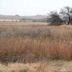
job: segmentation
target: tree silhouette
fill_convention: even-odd
[[[72,8],[67,6],[62,9],[61,10],[60,14],[62,14],[63,18],[68,25],[69,23],[70,25],[71,21],[72,9]]]
[[[62,20],[57,12],[50,12],[50,16],[49,14],[47,21],[50,25],[58,25],[62,24]]]

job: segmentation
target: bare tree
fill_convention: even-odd
[[[71,22],[72,10],[72,8],[67,6],[68,7],[63,7],[65,8],[61,9],[60,15],[61,13],[64,20],[67,24],[70,24]]]

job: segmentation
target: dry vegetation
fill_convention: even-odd
[[[53,60],[51,61],[44,61],[33,63],[25,63],[27,64],[19,63],[10,63],[6,66],[7,65],[0,64],[0,72],[72,72],[72,61],[64,61],[60,60],[56,61],[57,60]]]
[[[44,25],[44,22],[42,26],[40,23],[34,23],[35,25],[31,25],[31,23],[28,24],[27,22],[27,26],[26,23],[20,22],[20,23],[17,23],[17,22],[0,22],[0,62],[2,62],[2,63],[7,63],[7,66],[2,65],[1,67],[3,67],[1,69],[4,68],[4,69],[7,68],[6,71],[3,72],[32,72],[32,71],[29,70],[28,69],[31,69],[31,68],[27,68],[27,70],[26,69],[24,69],[25,68],[24,65],[21,64],[21,66],[23,66],[23,69],[20,70],[20,71],[15,71],[10,69],[11,71],[9,71],[9,68],[11,68],[11,66],[15,66],[14,68],[17,70],[16,68],[18,66],[20,67],[19,65],[20,65],[20,64],[14,64],[14,65],[10,64],[11,62],[19,62],[19,63],[29,63],[28,65],[30,65],[29,67],[32,65],[32,67],[34,71],[33,72],[53,72],[54,71],[54,72],[59,72],[59,70],[56,69],[56,70],[53,70],[53,71],[48,71],[48,67],[50,69],[50,68],[53,68],[51,70],[57,67],[57,66],[55,67],[53,65],[44,62],[44,63],[40,63],[39,61],[46,61],[47,62],[48,60],[72,60],[72,26],[71,25],[66,26],[66,25],[61,25],[61,26],[47,26],[47,24]],[[66,64],[63,64],[64,63],[64,61],[61,63],[61,61],[60,61],[61,64],[60,65],[61,65],[60,68],[63,68],[63,66]],[[36,64],[36,67],[34,67],[34,63]],[[56,63],[59,64],[59,62],[54,62]],[[69,68],[72,67],[72,63],[71,66]],[[54,67],[50,67],[50,65]],[[36,25],[36,24],[39,24],[39,25]],[[36,68],[35,70],[34,70],[34,68]],[[20,23],[22,24],[20,25]],[[54,64],[53,61],[52,62]],[[38,67],[37,69],[36,67]],[[16,65],[18,65],[16,66]],[[25,66],[27,66],[25,65]],[[44,69],[44,71],[43,70]],[[32,24],[33,24],[33,23]],[[30,25],[29,24],[30,24]],[[39,62],[39,63],[38,62]],[[49,62],[50,63],[50,62]],[[66,63],[66,62],[65,63]],[[71,63],[71,62],[70,62]],[[38,63],[38,64],[37,63]],[[68,63],[67,63],[68,64]],[[30,64],[31,64],[31,65]],[[67,66],[67,65],[66,65]],[[5,68],[4,67],[5,67]],[[34,68],[33,68],[34,67]],[[66,67],[65,67],[66,68]],[[8,70],[7,70],[8,69]],[[28,70],[28,71],[27,70]],[[41,70],[41,71],[40,71]],[[71,70],[72,71],[72,70]],[[1,72],[1,71],[0,72]]]

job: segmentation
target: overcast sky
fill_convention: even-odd
[[[72,0],[0,0],[0,16],[1,14],[4,15],[14,15],[18,14],[19,15],[27,16],[30,15],[28,16],[33,15],[40,15],[38,14],[42,15],[45,15],[51,11],[59,11],[59,9],[65,7],[65,6],[69,6],[72,7]]]

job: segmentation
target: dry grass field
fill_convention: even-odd
[[[72,58],[72,26],[70,25],[53,26],[48,26],[47,23],[35,22],[0,22],[0,62],[3,64],[0,64],[0,72],[68,72],[72,71],[72,60],[71,62]],[[4,64],[6,65],[3,65]]]

